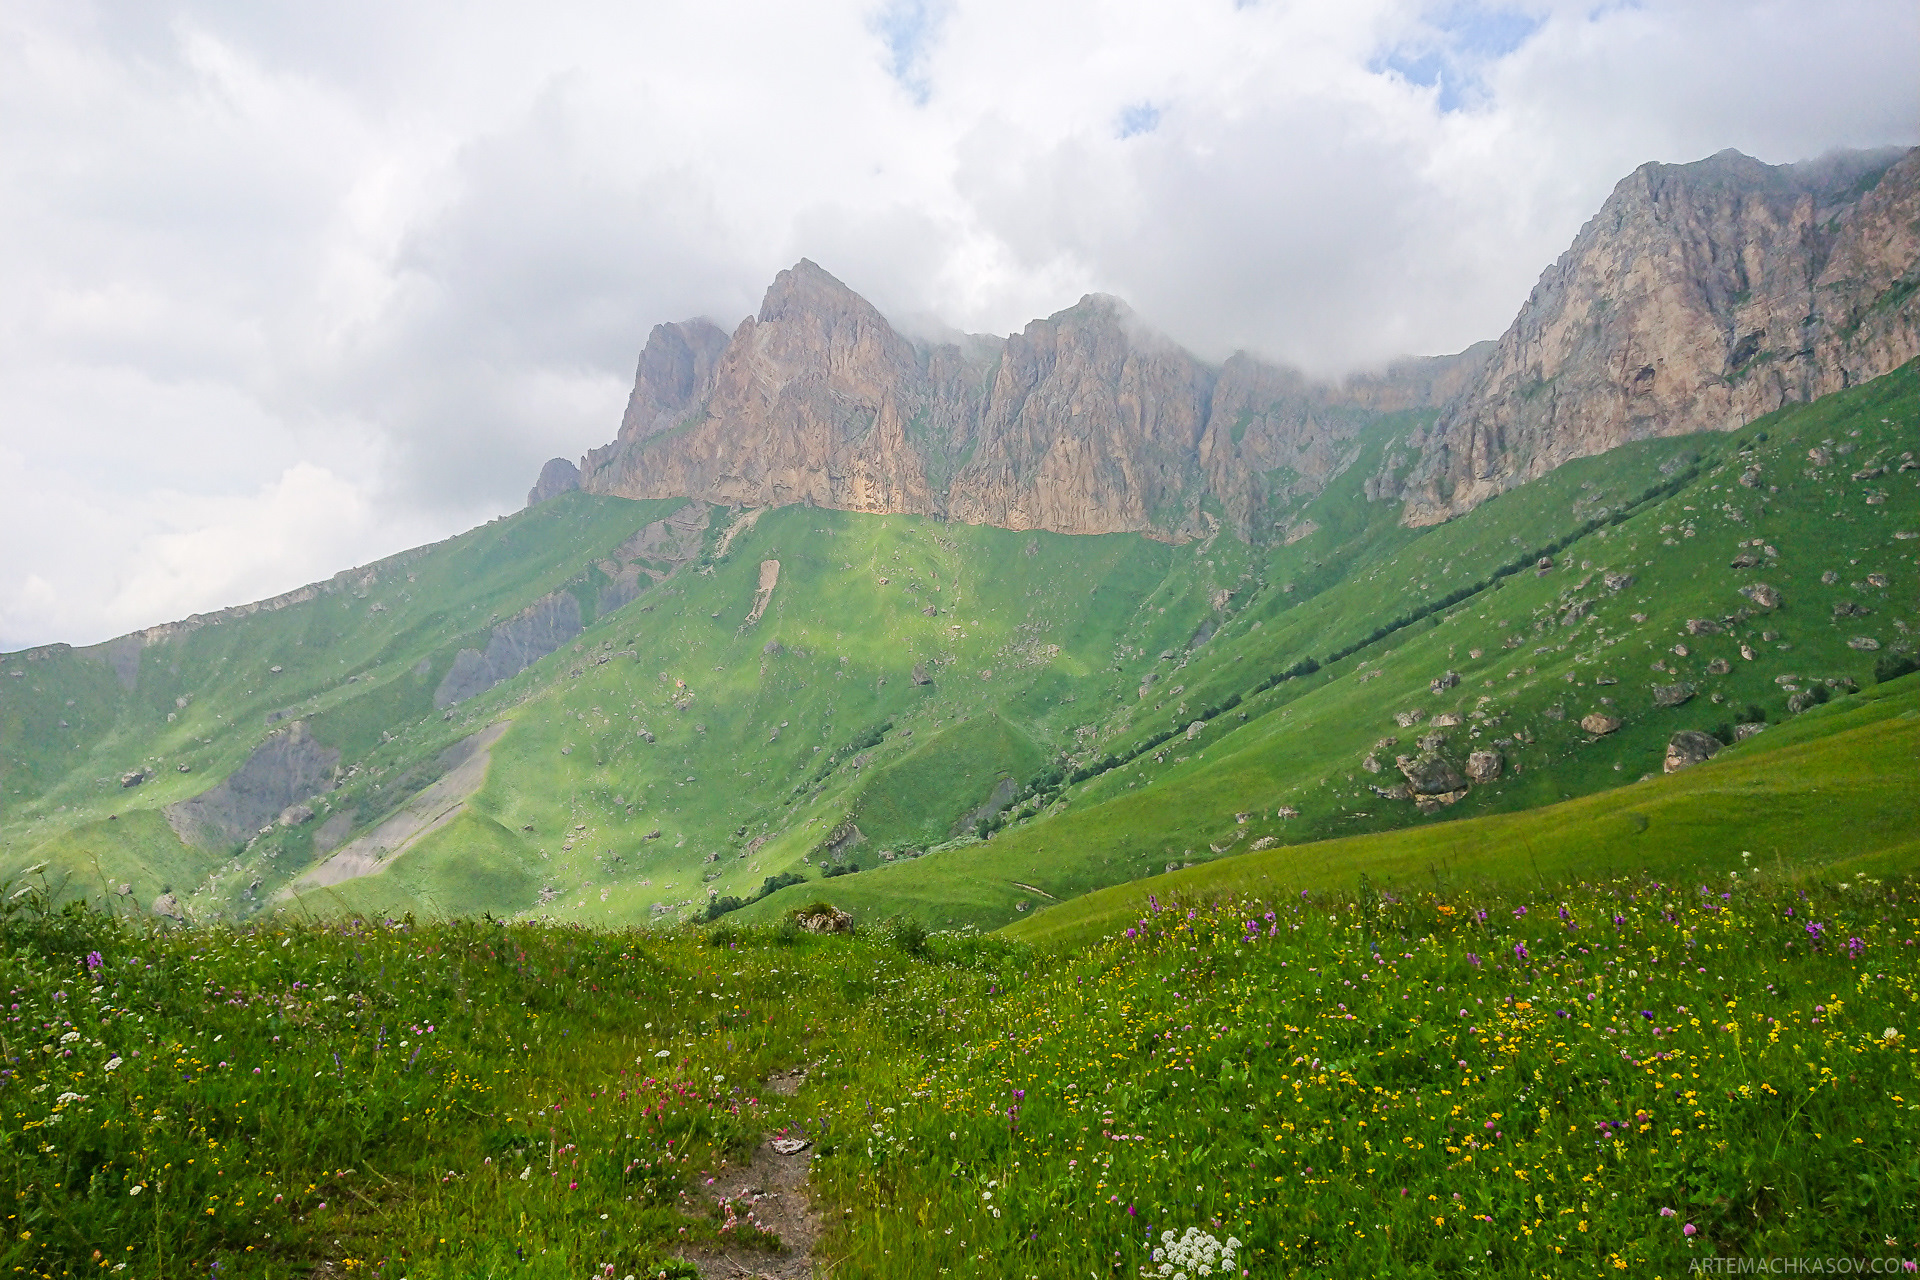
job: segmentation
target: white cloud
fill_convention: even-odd
[[[516,505],[545,456],[577,453],[612,436],[638,347],[652,323],[706,313],[730,328],[783,265],[809,255],[915,327],[1008,332],[1095,289],[1121,294],[1148,320],[1212,356],[1241,346],[1330,371],[1492,336],[1612,185],[1642,160],[1688,161],[1730,145],[1778,162],[1840,146],[1914,142],[1920,97],[1908,67],[1920,14],[1901,0],[1642,3],[1353,0],[1349,3],[937,0],[677,6],[342,3],[293,9],[204,0],[141,7],[20,0],[0,13],[0,510],[0,648],[61,638],[77,642],[285,588]]]

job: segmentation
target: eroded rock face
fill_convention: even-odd
[[[340,753],[319,743],[310,733],[304,721],[297,721],[268,737],[233,774],[209,790],[190,799],[167,806],[165,812],[170,823],[183,841],[200,847],[219,848],[239,844],[284,814],[304,810],[309,819],[313,811],[300,802],[331,790]]]
[[[1140,531],[1181,538],[1209,533],[1216,521],[1200,512],[1203,498],[1217,497],[1237,534],[1272,528],[1271,512],[1321,488],[1357,458],[1351,439],[1373,414],[1434,404],[1456,391],[1491,350],[1489,343],[1458,356],[1402,362],[1381,373],[1330,385],[1239,355],[1217,370],[1142,325],[1119,300],[1094,294],[1006,339],[975,337],[918,345],[895,330],[877,310],[817,265],[805,260],[778,276],[759,309],[728,337],[703,321],[657,327],[648,340],[619,439],[584,459],[584,489],[630,497],[692,496],[751,507],[807,503],[855,511],[933,514],[973,523],[1074,533]],[[1282,489],[1270,477],[1283,469],[1293,477]]]
[[[580,471],[573,462],[564,458],[553,458],[545,464],[535,484],[528,494],[527,506],[531,507],[564,493],[577,490],[580,486]]]
[[[1451,356],[1403,362],[1334,385],[1239,354],[1215,369],[1139,323],[1120,301],[1096,294],[1011,336],[912,341],[839,280],[805,259],[777,277],[758,311],[729,335],[705,320],[657,326],[648,339],[618,439],[582,460],[582,488],[636,498],[688,496],[754,508],[804,502],[857,511],[926,514],[1011,528],[1081,533],[1132,531],[1179,539],[1210,534],[1220,517],[1238,536],[1287,541],[1313,533],[1297,506],[1357,461],[1356,434],[1375,414],[1441,406],[1439,422],[1390,441],[1363,492],[1372,501],[1403,501],[1408,524],[1435,523],[1570,460],[1644,438],[1739,426],[1766,412],[1875,377],[1920,354],[1920,303],[1910,291],[1920,256],[1920,151],[1882,150],[1776,168],[1731,151],[1686,166],[1648,164],[1626,178],[1539,284],[1503,338]]]
[[[1737,427],[1786,403],[1815,398],[1885,373],[1920,354],[1920,303],[1908,292],[1920,255],[1920,151],[1848,153],[1777,168],[1729,150],[1686,166],[1647,164],[1622,181],[1558,262],[1547,270],[1473,385],[1444,411],[1409,482],[1408,524],[1433,524],[1568,461],[1639,439]]]
[[[582,617],[578,600],[569,592],[558,592],[542,597],[513,618],[494,627],[485,651],[462,649],[435,691],[433,703],[438,710],[479,694],[553,652],[582,632]]]
[[[1711,758],[1721,747],[1721,743],[1709,734],[1691,730],[1683,730],[1672,735],[1667,748],[1664,763],[1664,772],[1671,773]]]

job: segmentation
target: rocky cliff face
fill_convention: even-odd
[[[802,502],[857,511],[928,514],[1012,528],[1078,533],[1140,531],[1174,539],[1206,533],[1218,522],[1203,507],[1213,497],[1242,537],[1261,527],[1268,504],[1317,489],[1340,465],[1346,440],[1379,411],[1436,402],[1474,358],[1414,362],[1334,388],[1240,355],[1218,372],[1142,324],[1116,299],[1095,295],[1010,337],[919,346],[901,335],[869,304],[815,264],[804,260],[778,277],[761,306],[709,361],[715,329],[703,322],[657,327],[650,336],[620,438],[584,459],[583,488],[630,497],[692,496],[719,503],[762,506]],[[1263,474],[1282,464],[1291,469],[1284,485]]]
[[[1651,436],[1733,428],[1773,409],[1875,377],[1920,354],[1920,153],[1887,150],[1776,168],[1731,151],[1684,166],[1646,165],[1625,180],[1541,281],[1504,337],[1453,356],[1407,361],[1333,386],[1241,354],[1215,369],[1145,327],[1116,299],[1094,295],[1005,339],[979,337],[935,345],[912,343],[862,298],[808,260],[779,275],[759,310],[729,337],[705,320],[656,327],[650,335],[618,440],[583,460],[582,488],[636,498],[683,496],[752,507],[804,502],[856,511],[928,514],[1006,527],[1076,533],[1135,531],[1176,539],[1206,535],[1223,522],[1242,538],[1286,537],[1284,514],[1354,462],[1356,433],[1383,412],[1443,407],[1434,429],[1408,437],[1420,455],[1406,481],[1398,452],[1365,485],[1369,499],[1404,502],[1409,524],[1435,523],[1574,458]]]
[[[1882,374],[1920,354],[1920,319],[1913,296],[1920,265],[1920,152],[1847,153],[1807,164],[1774,167],[1729,150],[1691,165],[1645,165],[1622,182],[1564,255],[1543,276],[1491,359],[1442,415],[1408,484],[1406,518],[1412,525],[1437,522],[1568,461],[1638,439],[1735,428],[1790,401],[1807,400]]]

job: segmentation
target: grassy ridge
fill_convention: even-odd
[[[1094,892],[1007,925],[1008,936],[1043,947],[1079,947],[1118,930],[1139,914],[1149,895],[1190,897],[1275,892],[1280,889],[1350,890],[1360,877],[1401,894],[1453,884],[1515,887],[1588,875],[1638,874],[1671,879],[1724,873],[1729,855],[1746,851],[1782,875],[1812,864],[1883,875],[1912,869],[1920,849],[1913,816],[1920,811],[1920,675],[1910,677],[1748,741],[1704,764],[1618,790],[1520,812],[1248,853]]]

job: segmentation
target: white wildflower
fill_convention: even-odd
[[[81,1039],[80,1034],[76,1031],[68,1031],[60,1037],[59,1043],[65,1045]]]
[[[121,1066],[123,1061],[121,1057],[115,1055],[108,1060],[103,1066],[103,1070],[109,1072],[116,1070]]]

